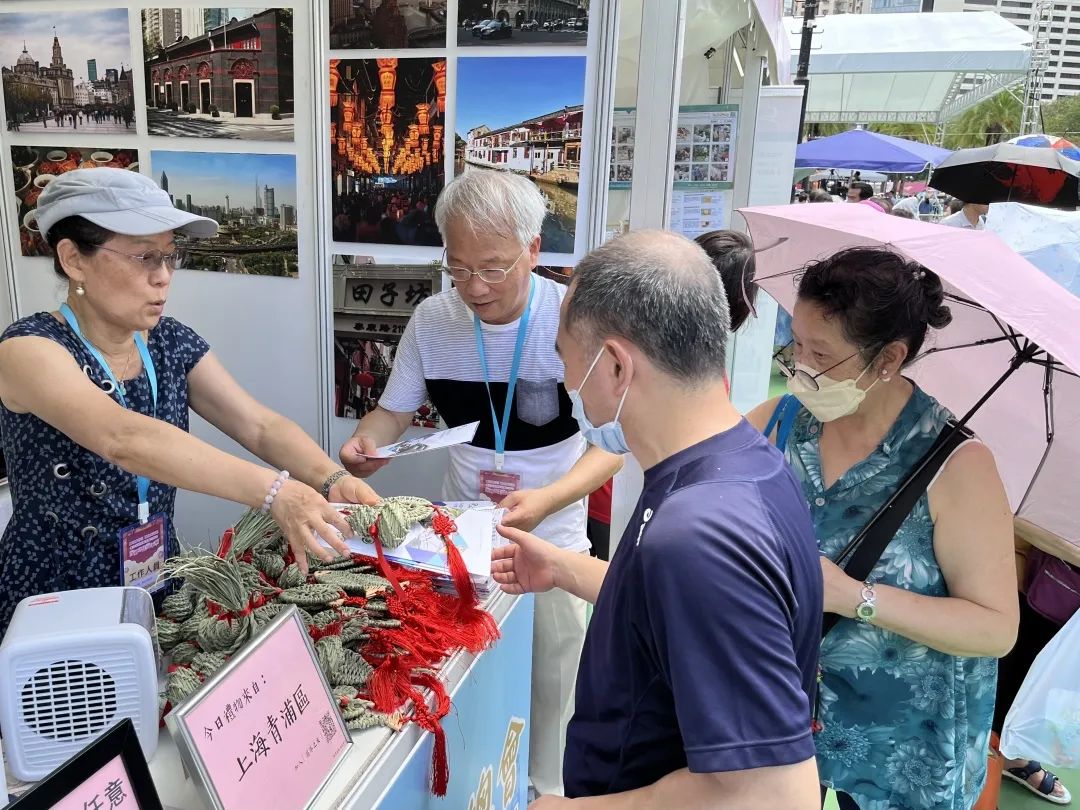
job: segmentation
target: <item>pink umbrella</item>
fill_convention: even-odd
[[[795,302],[799,269],[806,263],[849,247],[872,246],[893,249],[940,275],[953,316],[953,324],[931,337],[909,373],[922,387],[967,421],[993,451],[1016,515],[1080,546],[1080,500],[1076,494],[1080,457],[1080,357],[1080,300],[1010,249],[992,232],[950,228],[880,214],[865,206],[790,206],[740,208],[758,251],[756,258],[757,282],[789,312]]]

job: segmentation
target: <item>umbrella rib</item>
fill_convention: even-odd
[[[1046,464],[1051,451],[1055,435],[1055,421],[1053,376],[1055,369],[1053,364],[1045,364],[1044,369],[1044,383],[1043,387],[1044,407],[1044,415],[1046,427],[1046,446],[1036,469],[1016,511],[1017,516],[1022,511],[1033,491],[1036,483]]]
[[[1018,353],[1022,351],[1018,338],[1022,336],[1005,323],[995,314],[976,302],[958,295],[950,293],[945,293],[945,298],[951,302],[960,304],[984,312],[989,315],[1005,337],[1009,340],[1013,347]]]
[[[969,343],[943,347],[933,347],[923,352],[916,358],[916,362],[920,360],[928,355],[957,349],[968,348],[994,344],[1006,341],[1013,342],[1013,339],[1008,335],[1003,335],[999,337],[987,338]]]
[[[1046,359],[1034,359],[1030,361],[1033,365],[1037,365],[1046,368],[1052,368],[1059,373],[1073,377],[1080,378],[1080,374],[1072,370],[1065,366],[1059,361],[1049,357]]]

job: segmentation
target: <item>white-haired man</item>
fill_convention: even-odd
[[[565,287],[532,272],[539,259],[540,231],[547,211],[541,194],[528,179],[506,172],[471,169],[446,186],[436,205],[435,219],[446,246],[445,271],[454,279],[454,288],[421,302],[401,339],[391,375],[378,406],[360,421],[352,438],[341,448],[341,461],[354,473],[367,476],[388,462],[367,458],[377,447],[396,441],[411,422],[414,410],[430,398],[449,427],[480,421],[473,443],[452,448],[442,496],[448,500],[490,499],[508,510],[502,522],[526,531],[536,530],[559,548],[587,554],[585,498],[622,466],[620,458],[584,444],[563,382],[565,369],[554,348]],[[562,761],[566,725],[573,711],[573,688],[585,632],[586,604],[565,591],[537,596],[535,611],[529,777],[539,792],[562,795]]]

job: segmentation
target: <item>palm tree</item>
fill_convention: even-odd
[[[1019,135],[1022,112],[1022,101],[1009,91],[1002,91],[973,107],[949,123],[946,131],[945,146],[952,149],[993,145]]]

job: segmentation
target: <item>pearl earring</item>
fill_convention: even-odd
[[[85,290],[81,282],[76,285],[76,286],[74,291],[76,295],[81,296],[85,295]]]

